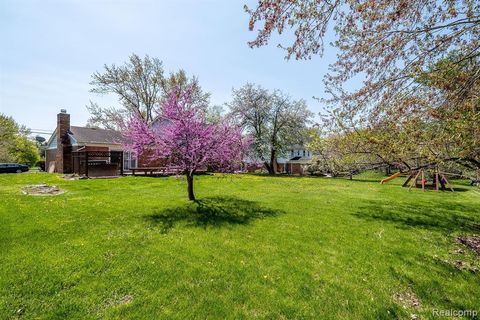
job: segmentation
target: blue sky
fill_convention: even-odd
[[[0,112],[11,116],[20,123],[30,128],[54,130],[56,115],[61,108],[66,108],[71,115],[72,125],[85,125],[89,115],[85,107],[91,99],[105,106],[116,106],[116,97],[101,96],[89,92],[91,73],[102,69],[103,64],[121,64],[133,53],[157,57],[163,61],[165,71],[170,72],[182,68],[190,75],[196,75],[204,89],[212,93],[212,104],[223,104],[231,99],[231,89],[240,87],[247,82],[254,82],[270,89],[277,88],[289,93],[292,97],[306,99],[311,110],[317,113],[323,106],[311,97],[324,95],[322,78],[334,56],[333,49],[327,49],[324,57],[306,61],[284,60],[284,51],[277,48],[275,40],[267,47],[252,50],[247,44],[256,34],[248,31],[248,17],[243,8],[244,3],[255,4],[257,0],[157,0],[75,0],[51,1],[1,0],[0,5],[0,34],[3,44],[0,53]]]

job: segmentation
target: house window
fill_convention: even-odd
[[[136,168],[137,166],[137,158],[135,153],[134,152],[124,151],[124,170],[129,170],[132,168]]]
[[[298,149],[297,154],[297,156],[300,156],[300,151]]]
[[[291,150],[291,155],[293,158],[294,154],[294,150]]]
[[[305,150],[303,150],[303,157],[305,157]]]

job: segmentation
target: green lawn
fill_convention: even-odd
[[[421,318],[433,318],[433,310],[480,309],[480,258],[455,240],[457,235],[480,234],[480,192],[462,184],[456,192],[408,191],[400,187],[402,178],[381,186],[374,177],[363,176],[355,180],[241,175],[196,177],[196,194],[200,204],[189,203],[186,199],[186,181],[173,178],[128,178],[67,181],[50,174],[0,174],[0,319],[155,319],[159,318],[242,319],[410,319],[414,313]],[[66,192],[59,196],[38,197],[21,194],[21,186],[43,182],[62,187]]]

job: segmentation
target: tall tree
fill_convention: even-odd
[[[204,108],[208,108],[210,94],[203,91],[194,77],[190,79],[182,69],[165,77],[162,61],[157,58],[152,58],[147,55],[143,58],[133,53],[123,65],[105,65],[102,72],[95,72],[90,83],[92,87],[91,92],[102,94],[114,94],[118,97],[121,107],[102,107],[91,100],[87,108],[91,115],[88,126],[98,126],[110,129],[119,129],[123,120],[133,115],[144,119],[147,123],[151,123],[160,113],[160,107],[163,101],[168,100],[172,88],[184,89],[195,84],[195,87],[192,98],[193,103]]]
[[[453,71],[480,57],[480,1],[438,1],[434,0],[368,1],[345,0],[327,1],[308,0],[304,1],[277,0],[271,1],[261,0],[255,9],[245,9],[251,14],[250,29],[262,22],[257,38],[249,44],[254,47],[265,45],[275,30],[281,33],[288,28],[294,31],[294,42],[284,47],[287,51],[287,58],[308,59],[317,54],[322,55],[327,32],[332,31],[335,35],[334,45],[338,51],[337,59],[324,79],[327,92],[331,94],[329,120],[335,134],[345,137],[356,137],[353,141],[366,152],[379,155],[386,161],[407,165],[412,156],[440,160],[450,158],[454,149],[458,151],[454,158],[460,157],[474,164],[476,151],[468,147],[476,144],[473,137],[478,136],[478,126],[468,120],[479,118],[478,99],[473,93],[478,92],[480,77],[479,67],[460,73],[456,79],[442,67],[443,60],[449,56],[448,70]],[[449,88],[441,88],[432,82],[424,81],[428,78],[444,78],[441,82]],[[359,89],[349,90],[348,84],[353,80],[363,80]],[[453,145],[467,146],[468,156]],[[449,142],[440,149],[441,141],[446,137]],[[445,81],[448,74],[453,82]]]
[[[253,139],[253,156],[262,161],[270,174],[276,174],[276,162],[277,158],[283,155],[286,150],[290,145],[301,141],[307,124],[312,116],[304,100],[293,100],[286,94],[278,90],[271,93],[267,90],[257,85],[248,83],[241,88],[233,90],[233,100],[228,105],[230,109],[231,116],[235,119]]]
[[[180,94],[190,88],[192,88],[192,95],[191,100],[195,107],[206,110],[209,108],[210,100],[210,93],[204,92],[200,86],[196,77],[188,78],[188,77],[185,71],[181,69],[179,71],[170,73],[169,76],[164,78],[161,83],[162,89],[162,97],[161,102],[164,102],[170,99],[170,95],[172,91],[178,92]]]
[[[90,84],[93,86],[91,92],[103,94],[113,93],[117,95],[121,104],[128,113],[135,114],[149,122],[153,121],[155,114],[155,109],[158,105],[162,92],[162,82],[164,79],[164,72],[162,62],[156,58],[151,58],[147,55],[143,59],[136,54],[132,54],[124,65],[118,66],[114,64],[110,66],[104,64],[104,72],[95,72],[92,76],[92,80]],[[99,111],[98,107],[91,110]]]
[[[209,92],[205,92],[200,86],[197,77],[188,78],[188,77],[185,71],[181,69],[179,71],[170,73],[162,82],[162,93],[161,104],[169,100],[173,90],[179,94],[190,88],[192,93],[191,100],[192,105],[206,113],[207,122],[220,122],[223,109],[219,106],[210,106],[210,98],[211,94]]]
[[[180,166],[187,179],[188,200],[195,200],[194,187],[194,175],[197,170],[207,168],[222,171],[232,171],[235,165],[240,163],[244,152],[250,143],[242,135],[239,127],[234,126],[225,118],[217,123],[208,123],[204,109],[193,103],[193,99],[195,88],[194,83],[181,92],[177,89],[173,90],[169,99],[162,103],[162,116],[170,120],[161,126],[152,126],[143,118],[133,114],[124,131],[125,139],[132,142],[127,147],[136,151],[140,156],[145,155],[151,159],[162,159],[169,165]]]

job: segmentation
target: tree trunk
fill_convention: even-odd
[[[273,172],[273,168],[271,166],[269,162],[265,161],[264,164],[264,165],[267,170],[269,174],[274,174]]]
[[[190,201],[196,201],[193,188],[193,173],[189,173],[191,172],[187,173],[187,183],[188,197]]]
[[[276,174],[276,154],[275,150],[272,150],[271,153],[270,161],[269,168],[270,166],[269,173],[272,174]]]

